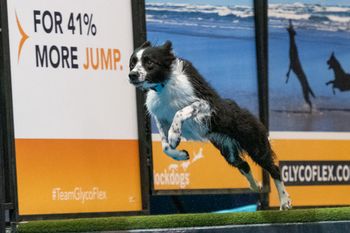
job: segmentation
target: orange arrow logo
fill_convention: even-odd
[[[16,12],[15,11],[17,25],[20,33],[22,37],[21,38],[20,43],[19,41],[18,52],[18,64],[19,62],[22,49],[23,46],[25,42],[29,37],[24,31],[21,25]]]

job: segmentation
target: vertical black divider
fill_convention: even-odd
[[[259,117],[261,121],[265,126],[269,130],[268,90],[268,16],[268,0],[254,0],[255,26],[256,43],[257,65],[258,90],[259,108]],[[263,191],[260,196],[260,209],[267,209],[269,206],[269,201],[270,181],[268,173],[263,169]]]
[[[0,131],[0,178],[0,222],[7,221],[15,222],[18,218],[17,203],[17,190],[16,167],[15,152],[14,129],[13,118],[12,95],[10,65],[10,56],[8,22],[7,5],[7,1],[0,1],[0,13],[1,11],[0,20]],[[1,226],[4,223],[0,223]]]
[[[145,93],[139,90],[136,90],[137,110],[138,127],[139,145],[140,163],[141,173],[142,197],[143,208],[149,212],[149,205],[150,199],[149,195],[151,195],[150,188],[152,185],[152,181],[151,177],[152,171],[152,167],[151,163],[152,159],[152,150],[151,127],[150,118],[147,112],[145,105]],[[146,39],[146,29],[145,8],[145,4],[144,0],[132,0],[131,3],[132,3],[133,31],[134,48],[139,47]]]

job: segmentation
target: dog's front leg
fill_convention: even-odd
[[[162,149],[165,154],[172,158],[176,160],[187,160],[189,159],[189,155],[187,151],[183,150],[179,151],[180,150],[173,149],[171,148],[168,142],[167,137],[165,133],[166,127],[165,128],[155,116],[155,121],[160,134],[161,138]]]
[[[178,145],[180,143],[182,131],[182,125],[184,121],[190,118],[194,117],[199,113],[203,113],[208,112],[209,107],[207,103],[204,101],[197,101],[176,112],[175,116],[174,117],[168,133],[168,142],[172,149],[175,149]]]
[[[332,81],[328,81],[326,84],[327,86],[331,84],[334,84],[334,80],[330,80]]]

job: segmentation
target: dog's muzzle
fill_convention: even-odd
[[[129,73],[129,82],[135,85],[140,84],[140,83],[139,79],[140,75],[138,72],[132,71]]]

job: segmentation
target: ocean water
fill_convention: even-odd
[[[333,71],[328,69],[326,62],[333,51],[345,70],[350,73],[350,6],[307,4],[297,3],[293,4],[269,4],[269,92],[270,114],[270,130],[275,131],[350,131],[350,92],[338,92],[334,95],[330,86],[325,86],[326,82],[334,79]],[[227,6],[200,5],[165,3],[153,3],[147,2],[146,9],[148,39],[155,44],[161,44],[167,40],[171,40],[176,54],[181,57],[191,61],[200,72],[223,97],[230,98],[257,115],[258,110],[256,66],[253,8],[249,5],[241,6],[237,5]],[[293,24],[297,33],[296,39],[301,63],[311,86],[316,96],[312,101],[314,106],[314,111],[310,114],[303,98],[300,85],[295,76],[292,72],[289,81],[285,83],[287,70],[289,65],[289,38],[286,29],[289,19],[293,19]]]

